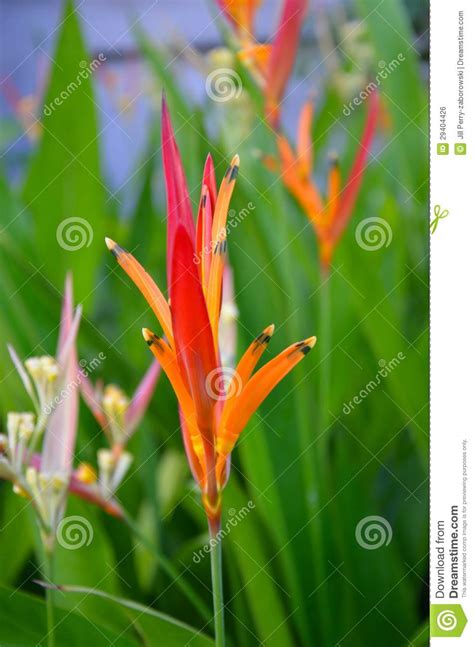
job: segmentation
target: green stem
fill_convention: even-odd
[[[321,349],[323,360],[321,367],[319,400],[320,404],[320,432],[322,441],[319,468],[322,475],[323,489],[322,493],[324,501],[330,501],[336,491],[334,479],[333,460],[330,450],[331,435],[330,430],[331,423],[330,416],[331,383],[332,367],[332,322],[330,278],[330,269],[326,271],[322,269],[319,306],[320,310],[320,331]],[[333,502],[328,508],[327,512],[336,550],[338,550],[342,560],[345,553],[344,536],[344,528],[337,507],[337,502]],[[344,606],[351,605],[350,599],[344,601]],[[332,635],[326,638],[332,641]]]
[[[318,294],[318,312],[317,316],[318,326],[317,332],[319,352],[321,359],[318,378],[319,382],[319,391],[318,408],[319,426],[316,459],[317,460],[319,507],[324,506],[329,499],[328,495],[330,478],[329,445],[330,436],[328,427],[330,423],[329,417],[331,366],[331,321],[330,298],[330,279],[326,270],[321,268],[320,283]],[[320,636],[323,644],[328,644],[332,642],[331,611],[331,600],[329,590],[324,586],[316,597],[317,605],[319,609],[319,622]],[[321,577],[327,577],[328,570],[327,566],[330,546],[326,545],[327,539],[321,528],[324,524],[324,516],[319,515],[318,522],[320,526],[318,551],[319,565]]]
[[[45,546],[45,558],[44,575],[48,585],[45,592],[46,601],[47,635],[48,647],[55,647],[55,632],[54,609],[54,590],[50,587],[54,582],[54,563],[53,552],[51,551]]]
[[[322,446],[324,449],[324,454],[323,458],[325,465],[328,457],[329,432],[328,428],[329,424],[329,400],[331,391],[330,387],[331,373],[331,314],[330,291],[330,277],[324,272],[322,275],[322,280],[319,292],[320,294],[320,302],[319,306],[320,314],[320,328],[318,336],[321,345],[320,350],[323,359],[321,367],[321,372],[319,381],[320,387],[320,397],[319,401],[320,417],[320,432],[322,435]]]
[[[220,522],[213,524],[209,521],[209,531],[211,550],[211,569],[213,598],[215,637],[215,643],[216,647],[225,647],[224,603],[222,569],[222,550],[221,541],[217,536],[220,529]]]
[[[198,595],[186,581],[176,567],[167,558],[157,551],[152,542],[143,534],[138,525],[128,514],[124,512],[124,521],[134,535],[153,556],[164,571],[176,586],[181,589],[182,593],[186,596],[189,601],[199,613],[202,618],[207,621],[210,615],[210,611],[206,605],[201,601]]]

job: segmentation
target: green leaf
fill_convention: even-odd
[[[397,68],[380,81],[380,89],[385,108],[389,113],[393,122],[391,140],[388,146],[390,150],[390,168],[397,168],[397,173],[391,175],[397,189],[405,188],[404,199],[410,197],[410,193],[415,194],[416,198],[422,199],[428,195],[428,187],[425,163],[412,164],[413,158],[422,161],[428,160],[428,98],[425,85],[421,79],[419,62],[416,55],[416,38],[411,27],[405,4],[399,0],[385,0],[382,6],[378,0],[356,0],[355,4],[359,11],[359,15],[366,26],[376,53],[376,58],[379,62],[377,72],[400,55],[404,57]],[[385,182],[391,181],[387,174]]]
[[[58,540],[55,551],[55,565],[53,578],[54,584],[75,584],[87,586],[98,586],[112,593],[120,592],[116,559],[110,540],[104,530],[101,511],[75,497],[70,497],[65,518],[57,534]],[[101,602],[85,596],[79,602],[58,596],[57,603],[78,609],[89,617],[104,623],[111,628],[123,629],[123,616],[114,609],[105,611]]]
[[[160,506],[163,516],[169,514],[176,505],[177,501],[182,495],[188,475],[188,468],[185,457],[181,451],[171,449],[164,453],[159,463],[157,475],[157,495],[160,502]]]
[[[32,647],[45,644],[46,628],[46,610],[44,602],[39,598],[0,586],[0,644],[4,647]],[[125,636],[116,634],[99,624],[70,611],[66,611],[56,608],[55,613],[56,630],[55,628],[56,647],[84,647],[84,645],[94,645],[94,647],[109,647],[112,643],[116,647],[138,647],[139,643],[129,640]]]
[[[319,354],[318,347],[270,395],[250,422],[239,440],[238,449],[253,498],[265,491],[265,504],[260,508],[268,530],[278,548],[275,562],[284,572],[289,592],[295,602],[291,623],[297,624],[301,635],[308,641],[329,617],[323,608],[329,606],[327,595],[313,594],[316,582],[324,581],[327,576],[328,564],[322,539],[322,518],[316,514],[321,475],[315,468],[319,446],[315,444],[315,369]],[[228,238],[229,252],[235,276],[237,301],[240,312],[241,330],[244,348],[270,321],[276,323],[276,331],[265,360],[290,344],[316,332],[310,297],[314,290],[314,274],[305,274],[301,259],[305,253],[311,252],[310,267],[315,268],[314,246],[302,252],[301,233],[304,220],[295,225],[294,212],[289,209],[281,186],[254,155],[255,146],[266,152],[271,149],[273,137],[265,127],[259,127],[239,150],[241,165],[238,187],[233,199],[233,208],[238,211],[252,203],[256,208],[232,230]],[[257,187],[267,187],[262,194]]]
[[[78,593],[99,598],[103,601],[113,610],[118,607],[126,612],[130,622],[143,638],[146,645],[152,646],[162,644],[168,647],[180,647],[187,644],[197,647],[209,647],[214,642],[203,633],[203,629],[196,629],[152,608],[127,599],[114,596],[98,589],[90,589],[83,587],[68,586],[61,589],[67,593]]]
[[[191,198],[197,205],[200,197],[200,187],[203,164],[210,145],[209,140],[203,136],[203,117],[201,111],[195,107],[191,108],[176,80],[178,76],[171,67],[175,59],[154,45],[143,30],[136,28],[135,33],[138,47],[142,53],[159,85],[158,91],[164,90],[172,118],[176,138],[183,157],[183,163],[186,173],[188,187]],[[172,62],[167,62],[168,57]]]
[[[17,215],[23,220],[28,210],[34,215],[35,239],[44,263],[42,270],[58,289],[62,288],[65,271],[74,268],[76,297],[81,301],[92,292],[98,260],[104,252],[103,236],[104,232],[105,189],[99,165],[98,132],[92,80],[91,60],[85,48],[73,2],[67,0],[51,68],[51,76],[44,104],[42,124],[43,131],[40,143],[31,164],[24,189],[25,206]]]
[[[34,549],[33,535],[31,531],[31,518],[28,513],[29,501],[13,493],[11,483],[3,483],[1,497],[2,513],[0,521],[0,562],[3,566],[0,570],[0,581],[6,584],[13,584],[28,556]]]
[[[225,491],[225,501],[228,514],[226,519],[225,510],[222,527],[225,533],[229,535],[228,539],[224,539],[224,558],[226,562],[228,553],[232,550],[232,561],[236,563],[241,573],[242,579],[245,583],[244,592],[247,597],[259,639],[264,644],[274,641],[281,647],[294,644],[286,619],[289,614],[282,604],[289,596],[272,571],[272,554],[266,550],[264,538],[260,530],[254,504],[238,486],[235,477],[229,483]],[[260,500],[259,506],[265,505],[265,501]]]
[[[414,647],[425,647],[429,642],[429,623],[425,622],[416,632],[412,639],[409,643]]]

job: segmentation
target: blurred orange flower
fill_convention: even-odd
[[[328,179],[325,199],[313,179],[313,145],[311,131],[313,116],[313,105],[311,101],[305,102],[299,118],[296,148],[294,151],[286,138],[281,134],[277,135],[278,160],[270,156],[264,156],[264,162],[269,169],[280,173],[284,184],[304,211],[311,223],[319,242],[319,251],[322,268],[326,271],[329,267],[336,247],[348,224],[359,192],[367,160],[374,136],[379,115],[379,94],[375,92],[368,97],[369,105],[364,129],[357,152],[347,179],[343,182],[337,157],[332,156]]]
[[[301,27],[307,10],[307,0],[284,0],[277,29],[275,35],[270,44],[262,44],[257,41],[254,32],[254,24],[255,14],[260,4],[260,0],[217,0],[220,6],[231,25],[240,47],[239,58],[247,66],[262,89],[265,101],[265,114],[270,124],[275,128],[279,122],[281,100],[293,68],[299,44]]]

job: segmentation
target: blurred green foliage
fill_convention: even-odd
[[[255,151],[274,152],[274,138],[255,111],[250,122],[237,123],[244,111],[210,101],[202,108],[189,105],[167,66],[167,57],[138,32],[137,40],[155,76],[157,93],[165,87],[195,204],[205,155],[212,151],[220,178],[237,147],[242,168],[232,205],[237,213],[252,203],[256,208],[231,231],[228,242],[239,313],[239,352],[269,323],[276,323],[272,354],[294,341],[324,329],[324,316],[330,324],[330,339],[320,339],[315,351],[280,385],[252,419],[235,452],[232,476],[225,494],[224,522],[251,500],[256,507],[224,539],[224,559],[228,630],[233,645],[369,645],[380,635],[387,647],[425,640],[427,552],[428,344],[428,98],[404,5],[398,0],[385,0],[382,17],[374,0],[355,0],[355,8],[365,25],[367,41],[378,60],[390,61],[403,51],[406,60],[380,87],[386,113],[350,225],[338,249],[326,287],[318,269],[316,242],[310,225],[274,175],[264,168]],[[141,187],[132,216],[123,221],[106,199],[108,191],[100,171],[100,143],[92,79],[87,79],[43,123],[43,133],[20,192],[0,179],[1,229],[0,240],[1,412],[24,409],[28,404],[6,353],[5,344],[12,341],[22,357],[54,351],[65,270],[73,269],[77,300],[84,303],[85,315],[79,337],[79,357],[90,359],[102,351],[108,357],[98,371],[131,392],[151,359],[139,329],[156,326],[151,311],[105,251],[104,233],[130,249],[163,287],[165,283],[165,217],[158,130],[153,127],[140,176]],[[126,526],[87,505],[71,500],[67,514],[82,514],[93,524],[94,540],[86,549],[59,552],[57,582],[93,587],[150,605],[203,631],[195,636],[158,617],[137,618],[115,601],[70,594],[58,595],[57,605],[74,612],[65,615],[58,644],[105,644],[113,637],[118,645],[209,644],[204,636],[212,632]],[[146,419],[132,444],[136,464],[119,495],[152,543],[172,560],[209,607],[211,600],[208,556],[197,564],[192,555],[205,541],[205,519],[183,458],[174,394],[163,376]],[[5,587],[39,590],[32,582],[38,565],[28,504],[1,484],[0,580]],[[363,105],[349,117],[342,116],[343,99],[329,80],[319,97],[314,133],[318,169],[325,175],[324,154],[336,146],[345,170],[353,159],[364,116]],[[0,641],[10,645],[35,645],[44,631],[42,602],[35,598],[1,589]],[[68,4],[58,42],[47,93],[46,103],[53,101],[76,75],[81,61],[89,61],[77,17]],[[356,244],[356,225],[366,217],[382,217],[392,230],[391,244],[372,252]],[[355,537],[360,520],[375,515],[385,518],[394,533],[390,542],[376,550],[365,550]],[[71,216],[86,219],[92,228],[91,243],[71,252],[57,244],[58,225]],[[82,409],[76,461],[93,461],[102,440],[92,416]],[[405,359],[348,415],[342,410],[398,352]],[[327,380],[328,402],[320,402],[321,380]],[[329,428],[320,428],[321,409],[328,413]],[[239,126],[248,134],[236,137]]]

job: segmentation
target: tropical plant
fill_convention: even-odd
[[[417,38],[402,0],[385,0],[383,15],[376,0],[355,0],[338,14],[317,6],[318,30],[336,40],[330,48],[312,36],[313,5],[305,15],[304,40],[285,85],[278,123],[265,116],[265,87],[247,64],[233,27],[224,31],[227,56],[241,81],[242,94],[218,102],[209,94],[201,104],[193,103],[176,52],[135,26],[136,44],[153,81],[153,107],[165,89],[194,213],[202,199],[202,164],[210,150],[220,178],[238,150],[242,166],[227,215],[228,250],[234,285],[234,305],[222,310],[236,330],[237,357],[241,357],[271,320],[281,348],[289,347],[305,331],[318,332],[318,346],[272,391],[250,419],[232,450],[232,467],[222,500],[221,526],[226,535],[223,563],[227,639],[235,645],[366,645],[382,634],[388,647],[426,642],[428,386],[428,240],[427,231],[428,187],[427,90],[423,63],[416,54]],[[102,135],[97,86],[116,62],[104,61],[100,69],[84,79],[60,106],[36,123],[34,140],[20,149],[8,138],[0,180],[0,327],[5,344],[0,344],[2,425],[10,412],[34,412],[13,368],[5,343],[12,343],[19,358],[54,356],[66,271],[73,269],[75,298],[83,307],[77,345],[79,365],[93,366],[90,383],[119,384],[124,393],[133,393],[151,364],[139,329],[153,329],[154,313],[109,256],[102,241],[106,234],[131,251],[162,287],[167,284],[165,244],[168,208],[162,188],[167,180],[157,139],[160,108],[153,113],[147,145],[122,189],[112,189],[107,142]],[[135,457],[108,506],[68,495],[64,517],[81,517],[93,531],[76,550],[56,540],[53,599],[57,646],[89,643],[96,645],[212,645],[212,596],[206,518],[202,513],[201,490],[189,473],[182,451],[181,424],[173,390],[163,375],[137,430],[122,449]],[[0,483],[0,642],[17,646],[38,644],[46,635],[42,565],[44,559],[29,500],[14,493],[9,482]],[[344,193],[377,99],[377,131],[366,148],[356,198],[346,193],[350,213],[323,272],[318,260],[324,252],[304,209],[278,173],[282,137],[298,158],[293,104],[305,102],[317,85],[305,136],[318,157],[310,180],[319,188],[326,182],[323,160],[337,150],[340,177],[330,165],[332,178]],[[94,60],[83,40],[84,24],[71,2],[65,2],[44,95],[36,104],[49,106],[77,76],[82,61]],[[80,405],[70,487],[100,495],[95,466],[99,450],[113,450],[93,414]],[[386,63],[386,69],[401,53],[404,60],[380,81],[376,92],[349,111],[344,110]],[[174,263],[188,265],[194,238],[180,230],[171,235],[181,243]],[[370,527],[377,516],[385,543],[369,547],[364,523]],[[31,418],[10,419],[25,442],[31,430]],[[203,86],[215,60],[211,52],[200,60]],[[15,137],[22,136],[25,120],[13,115]],[[122,413],[122,397],[112,397],[115,413]],[[79,237],[65,237],[71,219]],[[176,335],[172,316],[166,342]],[[263,163],[267,157],[278,162],[271,170]],[[125,130],[128,126],[116,112],[112,115]],[[4,437],[0,451],[10,461]],[[271,345],[264,353],[272,365]],[[103,352],[104,362],[92,363]]]

